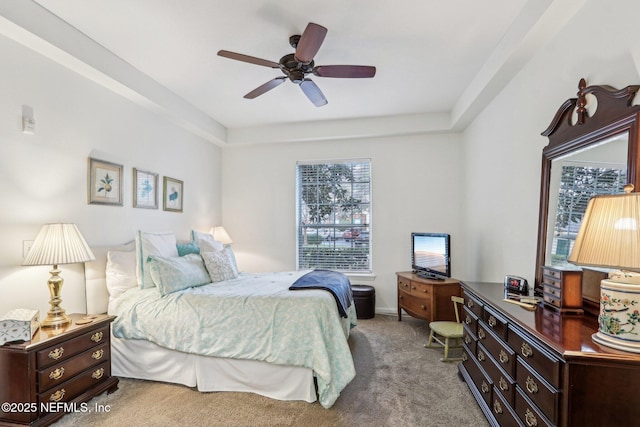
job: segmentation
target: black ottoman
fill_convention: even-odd
[[[368,285],[351,285],[357,316],[358,319],[369,319],[375,317],[375,288]]]

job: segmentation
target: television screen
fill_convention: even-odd
[[[427,277],[451,277],[450,248],[450,235],[443,233],[411,233],[412,253],[412,268],[418,274]]]

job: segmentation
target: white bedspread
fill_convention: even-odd
[[[305,271],[259,274],[241,274],[239,278],[180,291],[162,297],[156,288],[142,290],[137,288],[128,290],[111,305],[111,312],[118,316],[113,324],[113,334],[119,338],[145,339],[167,348],[184,352],[219,357],[260,360],[276,364],[302,366],[313,369],[317,378],[319,402],[326,408],[331,407],[343,389],[356,375],[347,339],[351,327],[355,326],[355,308],[353,303],[349,309],[349,319],[341,319],[333,295],[323,290],[288,291],[288,287],[299,277],[309,271]]]

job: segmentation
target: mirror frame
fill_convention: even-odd
[[[629,135],[627,155],[627,180],[634,185],[636,189],[640,189],[640,156],[639,145],[640,105],[632,105],[633,99],[640,85],[633,85],[619,90],[607,85],[587,87],[585,79],[581,79],[578,85],[577,98],[570,98],[561,105],[547,129],[541,133],[549,138],[549,144],[543,148],[536,265],[534,292],[535,296],[542,296],[543,269],[545,265],[551,167],[553,160],[625,132]],[[597,103],[596,109],[591,116],[587,110],[587,95],[593,95]]]

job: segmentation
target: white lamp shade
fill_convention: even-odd
[[[53,224],[45,224],[41,229],[23,263],[23,265],[52,265],[78,263],[94,260],[95,256],[86,242],[75,224],[64,224],[57,223]]]
[[[226,231],[223,226],[216,226],[211,229],[209,233],[213,235],[214,239],[224,244],[229,244],[233,243],[233,242],[229,235]]]

